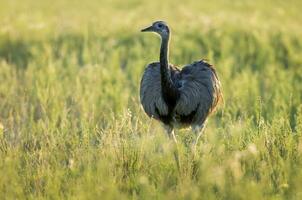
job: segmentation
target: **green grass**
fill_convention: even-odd
[[[302,199],[302,54],[301,1],[251,1],[245,0],[200,2],[191,0],[185,1],[117,1],[67,1],[0,0],[0,199],[7,199],[227,199]],[[197,156],[193,159],[186,147],[191,135],[190,129],[177,131],[179,141],[181,170],[177,170],[170,143],[159,123],[148,118],[140,106],[138,91],[140,79],[145,65],[158,59],[159,39],[150,34],[142,34],[138,31],[158,19],[166,20],[172,27],[171,62],[181,66],[204,57],[215,65],[223,86],[224,104],[210,119],[199,145]]]

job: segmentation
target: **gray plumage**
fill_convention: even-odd
[[[202,60],[193,63],[185,66],[181,70],[174,66],[168,63],[168,47],[170,34],[170,30],[165,22],[157,21],[151,26],[141,31],[152,31],[158,33],[161,37],[162,41],[160,55],[160,62],[155,62],[148,65],[145,70],[141,81],[140,92],[140,101],[147,115],[163,122],[170,135],[174,128],[181,127],[191,126],[195,132],[201,132],[208,117],[215,109],[222,96],[220,82],[215,70],[213,66]]]

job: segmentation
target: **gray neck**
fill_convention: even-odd
[[[161,79],[162,95],[167,104],[175,104],[178,96],[178,91],[176,87],[175,87],[171,78],[171,73],[169,65],[168,57],[169,49],[169,36],[165,37],[162,37],[161,43],[160,54],[160,65]]]

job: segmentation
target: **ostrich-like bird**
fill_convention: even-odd
[[[175,128],[191,126],[193,131],[196,135],[196,138],[194,142],[196,145],[208,117],[215,109],[222,96],[220,82],[213,66],[202,60],[184,66],[181,70],[174,66],[168,63],[168,59],[170,32],[168,25],[162,21],[156,21],[150,26],[140,31],[145,32],[154,32],[160,35],[161,39],[160,56],[160,62],[156,62],[148,64],[145,70],[141,81],[140,92],[140,100],[143,107],[148,116],[157,119],[163,123],[170,138],[172,138],[176,141],[175,135],[173,130]]]

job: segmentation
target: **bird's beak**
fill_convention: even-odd
[[[141,30],[141,32],[150,32],[154,31],[153,26],[148,27],[146,28]]]

